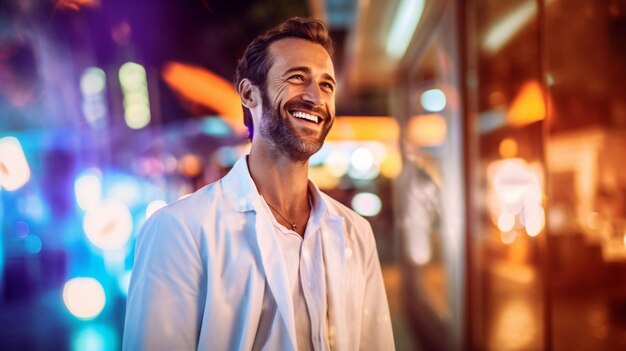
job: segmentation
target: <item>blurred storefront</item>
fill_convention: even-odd
[[[626,348],[626,182],[623,150],[626,145],[626,90],[621,86],[626,76],[626,1],[591,1],[527,0],[505,1],[473,0],[426,2],[424,14],[411,45],[399,65],[393,112],[403,127],[402,143],[404,169],[397,183],[398,225],[406,291],[405,302],[416,338],[423,350],[620,350]],[[429,108],[429,102],[442,102],[436,109]]]

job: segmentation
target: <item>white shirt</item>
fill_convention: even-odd
[[[290,282],[274,227],[248,171],[246,161],[243,157],[223,179],[199,190],[190,196],[167,206],[150,217],[137,237],[135,260],[129,291],[123,343],[123,350],[159,350],[272,351],[297,351],[296,330]],[[314,200],[324,209],[319,229],[325,266],[329,268],[325,273],[328,322],[327,334],[331,351],[370,350],[394,350],[394,345],[387,301],[372,231],[367,221],[348,208],[318,190],[310,183]]]
[[[318,200],[311,200],[311,212],[303,238],[294,231],[279,224],[265,201],[261,202],[265,204],[268,215],[271,217],[287,271],[292,294],[297,343],[299,351],[318,350],[329,350],[326,331],[327,325],[327,309],[325,272],[320,231],[323,209]]]

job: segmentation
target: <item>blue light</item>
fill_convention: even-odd
[[[201,125],[201,129],[203,133],[209,135],[219,137],[224,137],[228,136],[232,134],[230,127],[220,118],[216,117],[209,117],[202,120]]]
[[[24,239],[25,241],[25,248],[28,253],[35,255],[39,253],[41,251],[42,247],[42,242],[40,238],[38,236],[34,235],[29,235]]]
[[[72,336],[71,349],[73,351],[108,351],[117,349],[118,337],[111,327],[104,325],[88,325],[77,332]]]
[[[426,110],[430,112],[437,112],[441,111],[445,108],[447,103],[445,94],[439,89],[431,89],[423,92],[420,99],[422,107]]]

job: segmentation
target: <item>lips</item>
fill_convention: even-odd
[[[310,104],[306,102],[300,101],[293,101],[285,104],[285,110],[293,117],[299,119],[304,120],[311,123],[318,124],[322,123],[326,120],[330,120],[330,117],[327,111],[321,107]]]

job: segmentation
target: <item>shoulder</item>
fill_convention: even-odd
[[[202,223],[207,214],[213,211],[218,206],[214,205],[220,202],[220,181],[216,182],[203,187],[191,194],[177,200],[160,209],[148,218],[141,231],[146,231],[150,229],[178,229],[184,231],[195,231]]]
[[[372,235],[372,231],[370,223],[364,218],[348,207],[324,193],[320,191],[320,195],[327,207],[330,214],[337,216],[342,217],[345,223],[346,229],[350,232],[356,232],[361,236],[365,235],[370,236]]]

